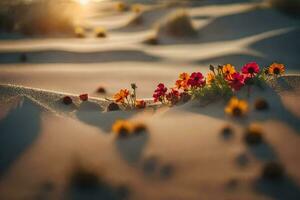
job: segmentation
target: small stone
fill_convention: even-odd
[[[20,61],[23,62],[27,62],[28,58],[26,54],[24,53],[23,52],[20,56]]]
[[[275,161],[273,161],[266,163],[263,167],[262,173],[262,177],[265,179],[272,180],[278,180],[282,178],[283,178],[284,174],[284,170],[283,166],[279,163]]]
[[[227,125],[223,127],[221,131],[222,136],[226,139],[228,139],[232,137],[234,132],[234,131],[230,125]]]
[[[128,199],[130,195],[130,191],[128,187],[124,185],[121,185],[116,188],[116,192],[117,196],[121,199]]]
[[[171,177],[174,173],[174,168],[173,166],[168,164],[168,165],[163,166],[160,171],[160,173],[161,177],[166,179]]]
[[[120,109],[119,105],[113,102],[109,104],[107,108],[107,111],[116,111],[120,110]]]
[[[152,156],[148,158],[144,161],[143,166],[143,171],[148,175],[154,173],[156,171],[158,163],[158,158],[154,156]]]
[[[267,110],[269,108],[269,104],[268,103],[265,99],[261,98],[257,99],[256,98],[255,105],[255,109],[260,111],[263,110]]]
[[[238,187],[239,183],[238,179],[234,178],[231,178],[231,180],[230,178],[226,184],[226,188],[232,190],[232,189],[236,189]]]
[[[79,170],[75,171],[71,178],[71,181],[73,185],[79,188],[83,189],[87,189],[97,187],[99,184],[99,179],[97,175],[93,173],[86,171],[82,169],[77,169]]]
[[[238,155],[236,159],[237,164],[242,167],[244,167],[248,165],[249,161],[249,159],[246,153],[241,153],[243,154]]]
[[[71,97],[67,96],[66,95],[63,99],[63,103],[66,105],[69,105],[73,103],[73,101]]]
[[[97,93],[104,94],[106,93],[106,89],[104,87],[100,86],[97,90]]]

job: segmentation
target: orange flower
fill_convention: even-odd
[[[277,63],[273,63],[272,66],[271,64],[268,70],[269,74],[274,75],[280,75],[284,73],[285,71],[285,66],[282,64]]]
[[[179,75],[179,79],[176,81],[176,87],[179,89],[184,89],[184,90],[188,89],[188,85],[187,83],[190,77],[190,76],[189,74],[184,72],[185,73],[183,73]]]
[[[212,84],[215,80],[215,75],[211,72],[210,71],[207,75],[206,80],[207,84]]]
[[[129,93],[129,90],[125,89],[121,89],[119,92],[114,95],[114,100],[117,102],[124,103],[124,100],[128,97]]]
[[[225,77],[225,78],[230,79],[232,74],[234,74],[236,71],[234,66],[230,64],[227,64],[222,67],[222,71]]]

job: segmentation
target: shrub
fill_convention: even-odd
[[[184,11],[177,10],[166,17],[166,18],[163,22],[158,25],[158,32],[159,34],[163,34],[175,37],[193,37],[197,36],[197,32],[193,26],[192,22],[188,14]]]
[[[69,4],[53,1],[39,1],[37,2],[28,3],[20,2],[12,4],[6,4],[0,5],[0,30],[7,32],[13,32],[13,31],[22,33],[26,35],[32,35],[60,33],[66,33],[71,34],[73,30],[73,17],[70,11],[73,10],[68,7],[74,5],[70,3]],[[63,10],[63,12],[57,12],[57,10]]]
[[[117,2],[115,5],[115,7],[116,11],[123,12],[128,10],[128,6],[123,2]]]
[[[272,6],[280,10],[289,14],[295,15],[299,15],[300,13],[300,0],[269,0],[269,1],[271,5]]]
[[[85,35],[85,30],[81,27],[76,27],[74,31],[75,36],[79,38],[83,38],[87,35]]]

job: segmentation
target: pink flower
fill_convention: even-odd
[[[173,89],[168,93],[167,92],[166,97],[169,102],[173,105],[177,103],[178,103],[178,102],[180,98],[180,94],[178,90]]]
[[[204,75],[203,77],[202,73],[198,72],[193,72],[195,73],[192,73],[187,83],[189,85],[193,87],[203,87],[205,84]]]
[[[163,100],[166,94],[167,90],[167,89],[164,84],[160,83],[161,84],[158,84],[157,88],[154,92],[153,96],[154,100],[154,102],[160,101],[164,101]]]
[[[240,90],[241,88],[242,87],[243,87],[245,83],[244,80],[245,82],[245,77],[239,73],[235,73],[231,75],[231,80],[230,78],[229,83],[230,87],[236,91]]]
[[[251,62],[249,63],[248,63],[242,67],[242,72],[243,74],[250,75],[251,77],[255,76],[253,75],[259,73],[260,69],[259,70],[259,65],[255,62]]]

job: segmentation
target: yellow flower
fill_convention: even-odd
[[[119,137],[124,137],[129,136],[132,132],[133,131],[133,127],[132,123],[129,122],[125,120],[118,120],[113,124],[112,128],[112,132],[116,134]]]
[[[239,100],[238,98],[234,97],[232,97],[227,105],[225,109],[225,113],[226,113],[232,116],[239,117],[246,115],[248,111],[248,107],[249,107],[247,102],[243,100]]]
[[[212,84],[215,80],[215,75],[211,72],[210,71],[207,75],[206,80],[207,84]]]
[[[182,72],[179,76],[179,79],[177,80],[175,84],[176,86],[176,88],[180,89],[184,89],[184,90],[188,89],[188,85],[187,83],[190,77],[190,75],[189,74],[184,72],[183,74]]]
[[[268,70],[269,74],[274,75],[280,75],[284,73],[285,71],[285,66],[282,64],[277,63],[273,63],[272,66],[271,64]]]
[[[234,66],[230,64],[227,64],[222,67],[222,71],[225,76],[225,78],[226,78],[230,79],[231,75],[236,72],[235,68]]]
[[[135,122],[135,123],[125,120],[118,120],[113,124],[112,128],[112,132],[116,134],[119,137],[127,137],[137,135],[141,133],[146,133],[147,131],[147,126],[143,123],[139,122]]]
[[[125,99],[127,98],[129,94],[129,90],[125,89],[121,89],[119,92],[114,95],[114,100],[117,102],[124,103]]]

